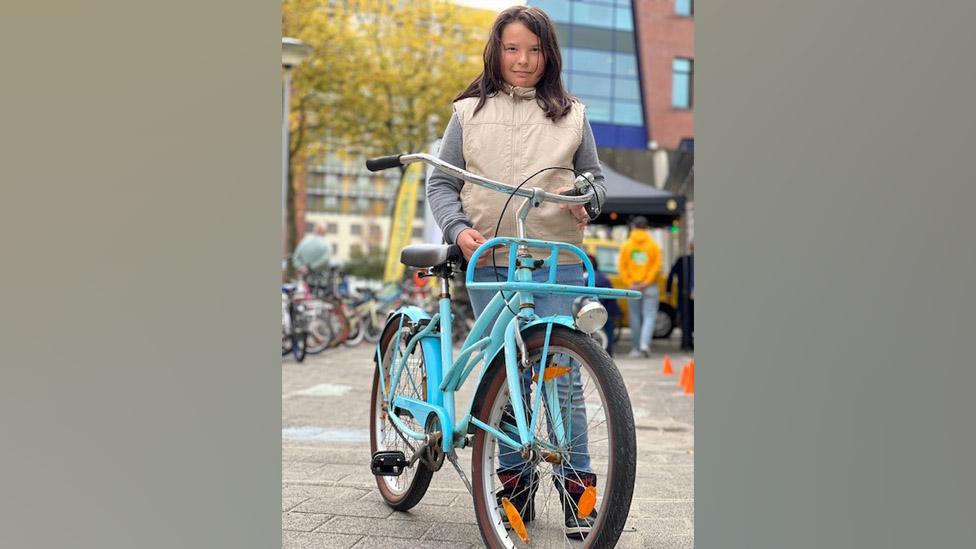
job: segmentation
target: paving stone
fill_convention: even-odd
[[[312,484],[289,484],[283,486],[283,495],[292,497],[317,498],[328,498],[346,500],[358,499],[369,492],[367,490],[349,487],[327,486]]]
[[[354,546],[354,549],[472,549],[475,547],[482,547],[481,542],[476,546],[465,543],[449,542],[445,542],[430,540],[406,540],[401,538],[375,537],[370,536],[364,538]]]
[[[387,519],[372,519],[359,517],[337,516],[326,523],[319,526],[315,531],[320,532],[329,532],[403,538],[416,540],[421,538],[432,525],[430,524],[416,521],[396,520],[392,517]]]
[[[307,533],[302,532],[284,531],[282,534],[282,549],[349,549],[363,538],[359,535],[333,534]]]
[[[403,520],[411,520],[423,522],[441,524],[445,523],[458,524],[475,524],[475,519],[473,509],[469,514],[466,510],[462,511],[451,507],[431,505],[420,503],[412,509],[406,512],[398,512],[396,518]]]
[[[288,512],[282,514],[282,529],[296,531],[311,532],[334,517],[332,515],[311,513]]]
[[[424,539],[468,543],[476,545],[484,544],[478,528],[477,524],[434,524],[432,528],[425,534]]]
[[[296,507],[291,511],[309,513],[320,513],[347,516],[360,517],[385,518],[390,517],[394,511],[385,504],[373,502],[351,501],[344,501],[331,498],[310,498]]]
[[[302,496],[287,496],[283,495],[282,500],[282,512],[288,511],[295,507],[304,501],[309,498]]]

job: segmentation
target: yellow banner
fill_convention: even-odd
[[[391,225],[389,242],[384,274],[384,281],[388,282],[401,280],[404,272],[404,266],[400,261],[401,250],[410,243],[416,211],[417,195],[421,179],[424,173],[424,165],[420,162],[409,165],[397,192]]]

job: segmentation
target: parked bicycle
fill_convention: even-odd
[[[438,309],[434,316],[415,306],[402,306],[389,316],[376,349],[370,413],[371,465],[380,493],[389,506],[402,512],[416,505],[423,497],[434,474],[448,459],[472,495],[479,531],[488,547],[565,546],[583,519],[589,525],[582,543],[587,547],[613,547],[623,529],[633,494],[636,447],[632,408],[623,380],[612,359],[589,335],[601,328],[607,313],[595,297],[638,298],[638,291],[593,287],[593,267],[583,250],[569,244],[525,238],[524,220],[532,209],[548,202],[585,205],[592,220],[599,209],[587,174],[580,175],[570,196],[548,193],[538,188],[521,188],[484,178],[425,154],[408,154],[368,160],[366,168],[376,171],[421,161],[474,184],[525,199],[518,211],[517,237],[495,237],[480,245],[471,257],[465,271],[467,288],[498,292],[472,327],[455,358],[452,345],[453,319],[450,279],[465,263],[457,245],[416,245],[403,248],[400,261],[439,279]],[[480,256],[497,246],[508,250],[507,279],[496,282],[473,282],[474,266]],[[561,250],[578,256],[589,274],[587,287],[556,283],[557,256]],[[535,294],[577,295],[572,315],[538,316],[533,308]],[[466,407],[455,409],[455,393],[479,365],[475,394]],[[500,463],[519,455],[528,465],[521,473],[502,478],[496,472]],[[472,447],[471,482],[458,464],[456,449]],[[549,273],[546,283],[531,282],[535,269]]]
[[[298,362],[302,362],[308,354],[317,354],[326,348],[331,336],[323,327],[319,319],[322,305],[309,293],[307,284],[301,278],[295,283],[282,285],[282,356],[292,353]]]

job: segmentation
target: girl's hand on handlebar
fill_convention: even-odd
[[[476,249],[487,240],[480,232],[472,228],[468,228],[461,232],[458,237],[456,243],[460,248],[465,258],[469,260]],[[480,267],[488,265],[489,258],[490,254],[486,253],[480,257],[476,266]]]
[[[576,205],[565,204],[561,204],[559,209],[568,209],[577,221],[578,228],[582,230],[588,223],[589,219],[585,209],[584,205],[580,204]],[[573,189],[573,186],[565,186],[554,191],[554,194],[559,194]]]

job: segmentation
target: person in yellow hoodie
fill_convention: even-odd
[[[661,255],[659,247],[650,233],[647,218],[638,215],[632,221],[630,235],[621,248],[618,260],[618,268],[622,282],[627,287],[641,292],[641,299],[630,301],[628,307],[633,344],[629,357],[633,358],[650,356],[650,348],[658,306],[659,290],[656,282],[661,266]]]

